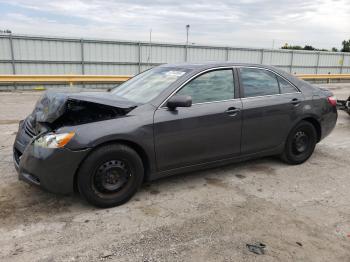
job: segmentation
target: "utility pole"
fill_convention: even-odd
[[[275,44],[275,40],[273,38],[272,45],[272,50],[270,52],[270,65],[272,65],[272,55],[273,51],[272,51],[274,48]]]
[[[149,38],[149,52],[147,61],[148,65],[149,67],[150,65],[152,53],[152,45],[151,47],[152,43],[152,29],[150,29]]]
[[[188,52],[189,36],[189,32],[190,26],[188,23],[186,26],[186,38],[185,53],[185,62],[187,62],[188,58]]]
[[[190,24],[186,25],[186,44],[188,47],[189,40],[188,42],[189,38],[189,33],[190,25],[188,25]]]

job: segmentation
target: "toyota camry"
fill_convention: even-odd
[[[330,91],[312,85],[277,68],[262,65],[227,63],[202,63],[198,64],[167,64],[142,72],[119,86],[107,92],[86,92],[76,93],[58,92],[47,92],[40,98],[31,114],[24,120],[20,122],[19,129],[14,145],[14,163],[19,175],[19,179],[38,186],[52,192],[65,194],[77,191],[91,204],[101,207],[109,207],[123,204],[132,197],[143,182],[167,176],[259,157],[275,155],[290,165],[301,164],[311,156],[317,143],[329,134],[335,126],[337,118],[336,100]]]

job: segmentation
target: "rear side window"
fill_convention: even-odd
[[[192,103],[200,103],[218,101],[233,99],[234,97],[234,86],[233,71],[230,69],[222,69],[208,72],[201,75],[191,81],[182,88],[177,94],[182,95],[188,95],[192,97]]]
[[[282,94],[289,93],[294,93],[299,91],[287,81],[282,78],[278,76],[277,76],[279,83],[281,91]]]
[[[243,88],[245,97],[251,97],[269,95],[279,94],[279,85],[276,76],[272,73],[266,70],[261,69],[249,68],[240,68],[241,81]]]

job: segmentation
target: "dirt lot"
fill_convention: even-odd
[[[19,120],[24,118],[31,110],[40,93],[27,92],[7,93],[2,92],[0,96],[0,190],[0,260],[5,261],[193,261],[350,261],[350,127],[350,116],[340,111],[337,126],[333,133],[318,145],[312,158],[303,165],[289,166],[274,158],[266,158],[205,171],[172,177],[144,185],[139,193],[128,203],[120,207],[102,210],[91,207],[78,196],[59,196],[44,192],[37,188],[18,181],[12,161],[12,146]],[[256,255],[247,250],[246,243],[262,242],[267,245],[265,255]],[[350,84],[328,85],[338,97],[346,98],[350,93]]]

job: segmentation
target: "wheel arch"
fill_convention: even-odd
[[[301,121],[305,121],[311,123],[315,128],[317,135],[317,141],[318,143],[321,139],[322,133],[321,125],[319,121],[314,117],[308,116],[310,117],[308,117],[301,119]]]
[[[75,192],[78,192],[77,181],[77,176],[81,166],[85,159],[97,149],[107,145],[114,144],[120,144],[125,145],[131,148],[136,151],[136,152],[140,157],[142,161],[144,168],[144,180],[148,180],[151,172],[150,161],[149,157],[143,147],[136,143],[132,141],[124,139],[114,139],[116,140],[105,141],[95,146],[84,158],[79,164],[79,165],[74,175],[73,183],[73,187]]]

